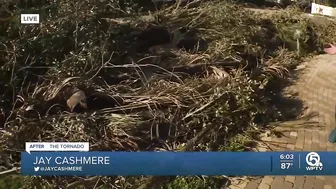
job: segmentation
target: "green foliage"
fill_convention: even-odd
[[[1,178],[0,181],[0,188],[7,189],[18,189],[22,187],[23,185],[23,178],[19,176],[8,176],[4,178]]]
[[[227,180],[226,178],[216,177],[178,177],[169,183],[165,186],[160,189],[208,189],[221,188],[224,186],[225,186]]]

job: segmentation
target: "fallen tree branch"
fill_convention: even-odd
[[[172,71],[179,71],[181,72],[182,70],[189,69],[202,68],[206,66],[211,66],[236,67],[240,66],[243,62],[237,61],[222,61],[220,62],[205,63],[199,64],[186,65],[178,66],[174,66],[170,68],[166,68],[167,70]],[[159,69],[160,70],[164,69],[163,68],[157,65],[153,64],[135,64],[131,63],[122,65],[115,65],[111,63],[107,66],[103,67],[108,69],[111,68],[115,69],[116,68],[139,68],[154,67]]]
[[[129,79],[130,79],[130,74],[126,75],[125,74],[121,75],[115,75],[111,74],[111,69],[117,73],[116,71],[124,73],[141,70],[144,73],[148,73],[148,75],[154,75],[149,73],[149,72],[158,74],[162,74],[167,73],[173,76],[179,80],[182,79],[175,73],[183,73],[191,75],[201,73],[203,72],[210,66],[225,67],[223,68],[233,69],[243,67],[244,62],[232,61],[224,61],[220,62],[207,63],[188,65],[176,66],[169,68],[164,68],[154,64],[133,64],[133,63],[121,65],[115,65],[111,64],[108,66],[104,66],[104,70],[103,68],[98,75],[101,75],[108,84],[114,85],[118,84]]]
[[[194,111],[189,113],[184,117],[181,119],[184,121],[194,115],[201,112],[206,109],[210,107],[214,104],[220,99],[224,96],[228,94],[226,93],[221,94],[219,97],[218,97],[207,103]]]
[[[19,174],[19,171],[22,169],[19,167],[14,167],[16,168],[12,168],[12,169],[0,172],[0,177],[9,176],[7,175],[15,174]]]

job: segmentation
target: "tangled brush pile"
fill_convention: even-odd
[[[228,2],[213,2],[201,4],[196,7],[162,7],[149,15],[133,3],[107,1],[49,1],[49,5],[27,5],[8,3],[6,9],[0,13],[4,19],[0,27],[0,67],[0,105],[2,112],[0,119],[0,165],[6,170],[18,166],[20,162],[20,151],[24,151],[25,141],[64,141],[90,141],[91,150],[158,151],[212,151],[225,150],[238,151],[249,150],[258,139],[258,134],[268,122],[284,118],[275,110],[269,108],[275,79],[285,77],[290,70],[300,63],[301,58],[323,48],[322,44],[329,38],[319,38],[318,27],[324,27],[310,24],[310,20],[297,12],[290,10],[274,15],[274,19],[267,18]],[[128,182],[127,188],[136,188],[140,185],[150,188],[147,182],[140,182],[143,178],[108,177],[104,178],[93,177],[86,180],[79,178],[35,178],[25,178],[25,187],[29,188],[41,186],[60,187],[64,186],[73,187],[84,184],[92,187],[96,184],[121,188]],[[38,12],[42,19],[40,25],[20,25],[17,15],[28,11],[32,13]],[[150,179],[151,187],[156,188],[164,185],[161,181]],[[144,33],[154,27],[165,28],[149,36]],[[172,42],[177,29],[182,36],[176,43]],[[299,30],[301,34],[299,38],[294,35],[293,31]],[[206,44],[206,48],[199,50],[200,44]],[[297,47],[298,40],[301,48],[299,54]],[[156,181],[159,186],[153,186]]]

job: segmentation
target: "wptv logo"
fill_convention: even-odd
[[[320,157],[316,152],[311,152],[307,154],[306,158],[306,162],[308,165],[306,168],[306,170],[312,171],[316,170],[317,171],[322,171],[323,167],[323,163],[322,165]]]

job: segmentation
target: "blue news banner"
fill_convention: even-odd
[[[21,152],[22,161],[21,166],[21,171],[23,175],[48,175],[87,176],[91,175],[112,176],[117,175],[124,176],[147,175],[161,176],[180,175],[248,175],[252,176],[271,175],[336,175],[336,152],[30,152]]]

